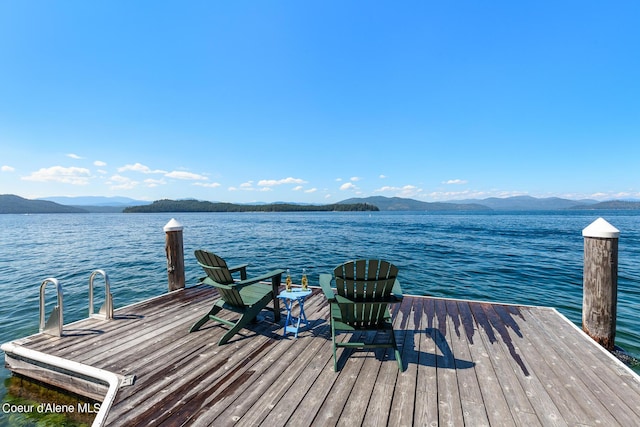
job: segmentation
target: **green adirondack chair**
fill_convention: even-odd
[[[402,299],[402,292],[397,277],[398,269],[395,265],[383,260],[368,260],[362,259],[348,262],[336,267],[334,271],[336,291],[331,287],[332,274],[320,274],[320,284],[330,305],[330,319],[332,334],[334,365],[334,370],[338,372],[337,353],[337,347],[374,348],[393,348],[400,371],[403,371],[401,355],[396,342],[389,309],[389,304],[399,303]],[[384,342],[368,342],[336,341],[338,333],[357,331],[382,331],[388,335],[388,340]]]
[[[248,279],[246,271],[247,263],[229,268],[223,259],[213,253],[203,250],[195,250],[195,256],[199,264],[208,275],[200,282],[216,287],[221,297],[214,304],[210,311],[194,324],[189,332],[198,331],[207,321],[212,320],[225,324],[231,328],[219,341],[217,345],[223,345],[249,323],[255,320],[259,312],[266,307],[269,302],[273,300],[273,309],[275,321],[280,322],[280,311],[277,297],[282,273],[286,270],[280,269],[274,270],[260,276]],[[216,315],[223,309],[230,310],[241,315],[236,321],[230,321]],[[240,272],[240,281],[235,281],[231,274]],[[271,279],[271,285],[260,283]]]

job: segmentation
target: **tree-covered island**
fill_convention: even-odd
[[[311,212],[350,211],[379,211],[378,207],[374,205],[366,203],[340,204],[316,205],[304,205],[283,203],[279,203],[259,205],[250,205],[192,200],[172,200],[164,199],[156,201],[151,204],[147,205],[127,207],[122,211],[125,213],[151,213],[174,212]]]

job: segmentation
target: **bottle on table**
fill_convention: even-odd
[[[286,274],[285,288],[287,292],[290,292],[292,289],[292,282],[290,274],[290,269],[287,269]]]
[[[302,290],[306,291],[308,288],[308,281],[306,272],[306,268],[303,268],[302,275],[301,283],[302,287]]]

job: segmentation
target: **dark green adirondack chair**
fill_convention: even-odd
[[[216,287],[221,297],[214,304],[210,311],[193,325],[189,332],[195,332],[209,320],[215,320],[232,328],[219,340],[218,345],[223,345],[232,337],[248,324],[253,321],[261,310],[266,308],[267,304],[272,300],[275,321],[279,323],[280,317],[279,305],[277,297],[282,273],[286,270],[280,269],[274,270],[258,277],[247,279],[246,269],[247,264],[229,267],[223,259],[213,253],[202,250],[196,250],[195,255],[198,262],[208,276],[200,280],[204,283]],[[230,310],[241,315],[235,322],[216,316],[223,309]],[[240,281],[235,281],[231,274],[240,272]],[[271,280],[271,285],[258,282]]]
[[[400,371],[403,371],[401,355],[396,342],[389,309],[389,304],[398,303],[402,301],[402,292],[397,278],[398,268],[389,262],[381,260],[369,260],[362,259],[348,262],[336,267],[334,271],[336,292],[331,288],[332,274],[320,274],[320,284],[330,304],[330,319],[332,334],[334,365],[334,370],[338,372],[337,359],[337,347],[374,348],[393,348]],[[335,339],[340,332],[355,332],[357,331],[381,331],[388,335],[388,340],[384,342],[360,342],[344,341],[340,342]]]

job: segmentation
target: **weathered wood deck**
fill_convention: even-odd
[[[552,309],[407,296],[394,313],[397,338],[403,352],[405,372],[400,373],[391,351],[356,351],[340,358],[341,371],[334,374],[326,300],[317,288],[304,306],[312,325],[297,338],[282,338],[282,325],[272,323],[273,313],[263,312],[266,317],[220,348],[216,344],[225,329],[211,321],[198,332],[187,334],[190,325],[209,309],[217,293],[209,287],[197,286],[117,310],[114,321],[90,319],[65,326],[65,337],[55,338],[39,334],[19,342],[25,347],[125,375],[136,375],[135,385],[120,388],[106,422],[110,425],[236,425],[247,426],[309,425],[382,426],[409,425],[632,426],[640,426],[640,379]],[[98,397],[107,390],[104,385],[87,386],[86,377],[66,387]],[[18,364],[14,370],[26,374],[44,375]]]

